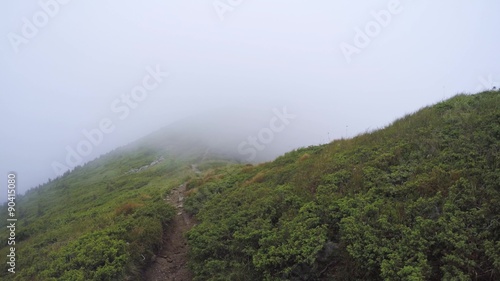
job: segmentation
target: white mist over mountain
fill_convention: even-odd
[[[382,127],[401,116],[460,92],[474,92],[500,85],[500,41],[498,34],[500,3],[489,1],[434,1],[380,0],[361,3],[350,1],[236,1],[91,1],[7,1],[0,10],[0,53],[0,103],[2,107],[0,149],[0,175],[13,171],[18,173],[19,193],[57,176],[55,166],[71,168],[68,159],[83,163],[171,124],[191,118],[196,125],[193,134],[203,133],[204,127],[222,147],[227,140],[236,154],[255,161],[267,160],[289,149],[327,142]],[[274,118],[284,107],[295,117],[284,128]]]

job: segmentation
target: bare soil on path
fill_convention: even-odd
[[[176,208],[177,212],[174,218],[164,234],[163,248],[151,266],[145,272],[144,280],[151,281],[188,281],[192,280],[192,275],[188,268],[188,253],[189,251],[185,235],[194,224],[194,219],[185,212],[183,206],[186,189],[186,182],[178,187],[172,190],[165,200],[170,204]]]

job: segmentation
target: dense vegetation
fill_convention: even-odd
[[[460,95],[402,118],[382,130],[364,134],[348,140],[339,140],[327,145],[305,148],[288,153],[272,162],[256,166],[225,167],[202,178],[190,182],[191,194],[186,203],[189,210],[197,215],[199,222],[189,233],[192,267],[197,280],[487,280],[500,280],[500,95],[497,91],[473,95]]]
[[[140,280],[143,271],[162,246],[162,236],[175,212],[163,199],[172,188],[187,182],[189,191],[184,206],[199,222],[188,234],[191,265],[196,280],[500,280],[500,92],[486,92],[475,95],[460,95],[402,118],[383,129],[324,145],[305,148],[290,152],[269,163],[257,165],[237,165],[207,155],[207,150],[195,142],[173,138],[167,139],[159,132],[126,149],[119,149],[32,190],[17,199],[16,258],[16,275],[8,274],[6,262],[0,272],[0,280]],[[0,256],[6,257],[9,249],[4,240],[8,235],[4,219],[0,224]],[[5,218],[7,208],[3,205],[0,216]],[[190,167],[195,162],[202,174]],[[177,153],[168,155],[163,146]]]
[[[120,149],[43,185],[18,198],[17,206],[18,225],[16,231],[16,274],[7,273],[7,264],[3,263],[0,280],[55,280],[138,280],[144,268],[161,246],[163,233],[174,213],[174,209],[163,201],[163,197],[171,188],[183,182],[191,174],[188,164],[170,157],[139,172],[130,171],[150,164],[158,159],[158,152],[143,148],[130,150]],[[5,259],[8,249],[4,239],[7,235],[4,220],[1,228],[2,246],[0,254]],[[8,217],[3,212],[1,217]]]

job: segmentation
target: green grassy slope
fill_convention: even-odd
[[[5,262],[0,273],[0,280],[140,280],[142,271],[161,246],[163,233],[173,215],[173,210],[162,200],[169,190],[188,181],[189,195],[184,205],[186,210],[196,215],[199,223],[188,235],[191,251],[191,264],[197,280],[456,280],[496,280],[500,278],[500,156],[500,96],[497,91],[470,96],[461,95],[400,119],[384,129],[325,145],[306,148],[290,152],[272,162],[259,165],[235,165],[209,152],[203,144],[165,131],[156,133],[123,149],[119,149],[17,198],[16,253],[16,275],[8,274]],[[0,223],[0,256],[6,257],[9,250],[5,242],[8,233],[3,219]],[[138,172],[130,172],[162,158],[162,162]],[[200,176],[190,167],[194,162],[204,173]],[[1,206],[0,216],[6,218],[6,206]]]
[[[487,92],[474,95],[460,95],[399,119],[388,127],[347,140],[339,140],[326,145],[305,148],[288,153],[272,162],[256,166],[229,166],[190,182],[190,194],[185,207],[196,214],[200,223],[191,230],[188,236],[191,249],[191,265],[197,280],[492,280],[500,280],[500,92]]]
[[[18,198],[16,211],[18,220],[16,230],[16,274],[7,273],[7,263],[1,263],[0,280],[138,280],[144,267],[161,246],[163,231],[174,214],[174,210],[163,201],[164,195],[170,190],[195,175],[189,166],[190,161],[172,157],[159,150],[153,150],[142,147],[119,149],[42,186]],[[10,248],[4,239],[8,236],[5,226],[5,222],[1,221],[1,242],[0,256],[5,258]],[[158,160],[163,155],[164,160],[139,172],[129,173],[130,169],[137,169]],[[3,206],[0,216],[5,218],[7,207]]]

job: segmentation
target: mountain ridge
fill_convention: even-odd
[[[239,160],[211,151],[209,146],[196,139],[187,140],[181,136],[155,133],[128,146],[118,149],[18,197],[18,229],[16,240],[19,272],[14,276],[1,272],[0,277],[15,280],[137,280],[156,259],[177,213],[165,200],[172,191],[185,183],[186,192],[183,208],[200,222],[188,232],[190,266],[195,280],[316,280],[334,278],[342,280],[426,280],[449,279],[495,280],[500,274],[500,223],[499,194],[500,124],[499,93],[492,91],[474,95],[460,95],[400,118],[385,128],[327,144],[293,150],[269,162],[256,165],[238,164]],[[6,256],[8,247],[2,246],[0,254]]]
[[[194,212],[201,223],[188,234],[195,280],[494,280],[500,277],[500,211],[499,207],[500,199],[500,95],[496,90],[474,95],[459,95],[401,118],[385,128],[328,144],[295,150],[265,164],[242,168],[215,179],[193,185],[194,195],[187,198],[186,207]]]

